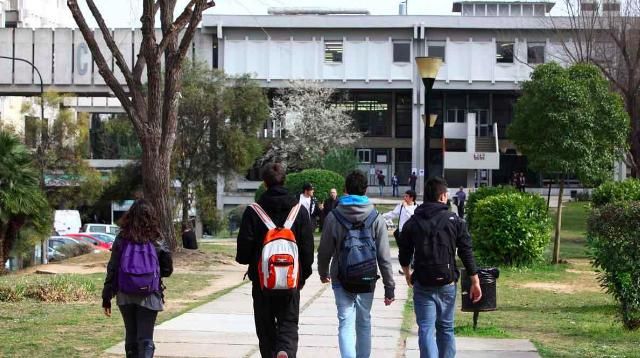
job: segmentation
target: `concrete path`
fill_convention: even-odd
[[[254,328],[251,292],[251,285],[248,283],[212,301],[157,326],[155,331],[156,357],[192,357],[259,358],[258,343]],[[321,284],[314,268],[314,274],[307,282],[301,294],[301,307],[298,357],[303,358],[328,358],[339,357],[338,341],[337,314],[333,293],[330,285]],[[406,283],[402,276],[396,274],[396,301],[390,306],[384,306],[382,284],[377,285],[372,312],[372,357],[388,358],[401,357],[419,357],[417,339],[414,334],[407,339],[406,345],[401,336],[402,317],[408,291]],[[491,340],[458,338],[458,357],[538,357],[534,347],[528,340]],[[109,349],[106,353],[123,356],[124,351],[124,342]],[[396,260],[393,267],[400,268]]]

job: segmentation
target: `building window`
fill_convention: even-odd
[[[522,7],[522,12],[523,10],[522,16],[532,17],[534,14],[533,10],[533,6],[530,4],[523,4]]]
[[[391,137],[391,108],[392,106],[390,93],[364,93],[355,95],[355,109],[353,113],[354,118],[358,124],[360,131],[364,132],[365,136],[376,137]]]
[[[473,16],[474,12],[473,4],[463,4],[462,7],[462,16]]]
[[[389,149],[382,149],[378,148],[373,150],[375,163],[380,164],[387,164],[391,162],[390,151]]]
[[[446,45],[445,41],[429,41],[427,45],[427,50],[428,56],[433,57],[437,57],[442,58],[443,62],[445,62],[445,56],[446,50],[445,52]]]
[[[515,16],[521,16],[521,4],[511,4],[510,12],[510,16],[514,17]]]
[[[545,6],[547,5],[541,4],[543,5],[535,4],[534,5],[534,16],[544,16],[545,14]]]
[[[545,62],[545,43],[527,43],[527,64],[541,64]]]
[[[467,112],[463,109],[459,109],[453,108],[455,109],[448,109],[447,112],[447,117],[446,121],[449,123],[464,123],[465,121],[465,112]]]
[[[401,43],[400,41],[396,42],[394,40],[393,45],[393,62],[407,63],[411,61],[411,46],[410,42],[402,41]]]
[[[397,174],[399,181],[400,185],[407,185],[409,177],[411,173],[412,149],[410,148],[395,148],[395,168],[394,172]]]
[[[513,63],[514,46],[514,42],[496,42],[496,59],[497,63]]]
[[[477,16],[484,16],[486,15],[485,8],[485,4],[475,4],[475,10],[474,15]]]
[[[367,164],[371,163],[371,149],[357,149],[356,152],[359,163]]]
[[[396,138],[412,138],[412,98],[411,93],[398,93],[396,96],[395,111],[396,115],[395,122],[395,134]]]
[[[498,4],[487,4],[487,16],[497,16],[497,8]]]
[[[324,55],[325,63],[342,63],[343,59],[343,41],[325,41],[325,53]]]
[[[503,16],[504,17],[509,16],[509,4],[498,4],[498,12],[499,16]]]

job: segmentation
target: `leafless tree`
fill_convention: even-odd
[[[613,88],[620,93],[624,100],[626,110],[631,120],[630,143],[630,150],[625,159],[626,164],[631,167],[633,176],[640,177],[640,101],[638,97],[640,90],[640,0],[595,0],[589,1],[581,0],[563,0],[565,15],[562,20],[554,20],[550,17],[552,23],[566,55],[570,62],[577,63],[583,62],[595,64],[602,72],[610,82]],[[564,26],[558,26],[561,21]]]
[[[173,211],[170,206],[170,167],[172,151],[175,140],[183,63],[202,17],[202,13],[215,5],[213,1],[201,0],[190,0],[178,17],[174,16],[177,0],[143,0],[143,12],[141,17],[142,43],[133,68],[129,68],[101,14],[93,0],[86,0],[89,9],[98,26],[108,48],[118,68],[124,76],[127,85],[121,85],[106,60],[76,0],[68,0],[67,4],[91,52],[99,72],[120,102],[132,123],[142,147],[142,156],[141,160],[144,196],[154,205],[160,219],[161,234],[173,250],[177,246],[173,226]],[[162,39],[156,38],[155,28],[158,12],[162,33]],[[146,86],[142,83],[142,76],[145,69],[148,78]],[[164,58],[164,73],[161,63]]]

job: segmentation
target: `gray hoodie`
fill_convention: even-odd
[[[338,256],[343,237],[346,236],[346,229],[339,222],[332,213],[329,213],[325,220],[322,231],[322,235],[318,250],[318,270],[320,277],[331,277],[332,281],[339,282],[338,277]],[[395,285],[392,268],[388,234],[386,224],[384,219],[379,215],[372,225],[372,234],[375,241],[378,265],[384,285],[386,298],[394,298],[394,291]],[[362,222],[374,208],[372,204],[352,205],[345,205],[339,204],[335,210],[339,210],[346,218],[352,222]],[[329,272],[329,263],[331,263],[330,268]]]

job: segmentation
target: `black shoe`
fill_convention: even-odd
[[[138,358],[153,358],[155,349],[155,346],[152,340],[141,340],[138,344]]]
[[[400,269],[399,271],[398,271],[400,275],[404,275],[404,271]]]

